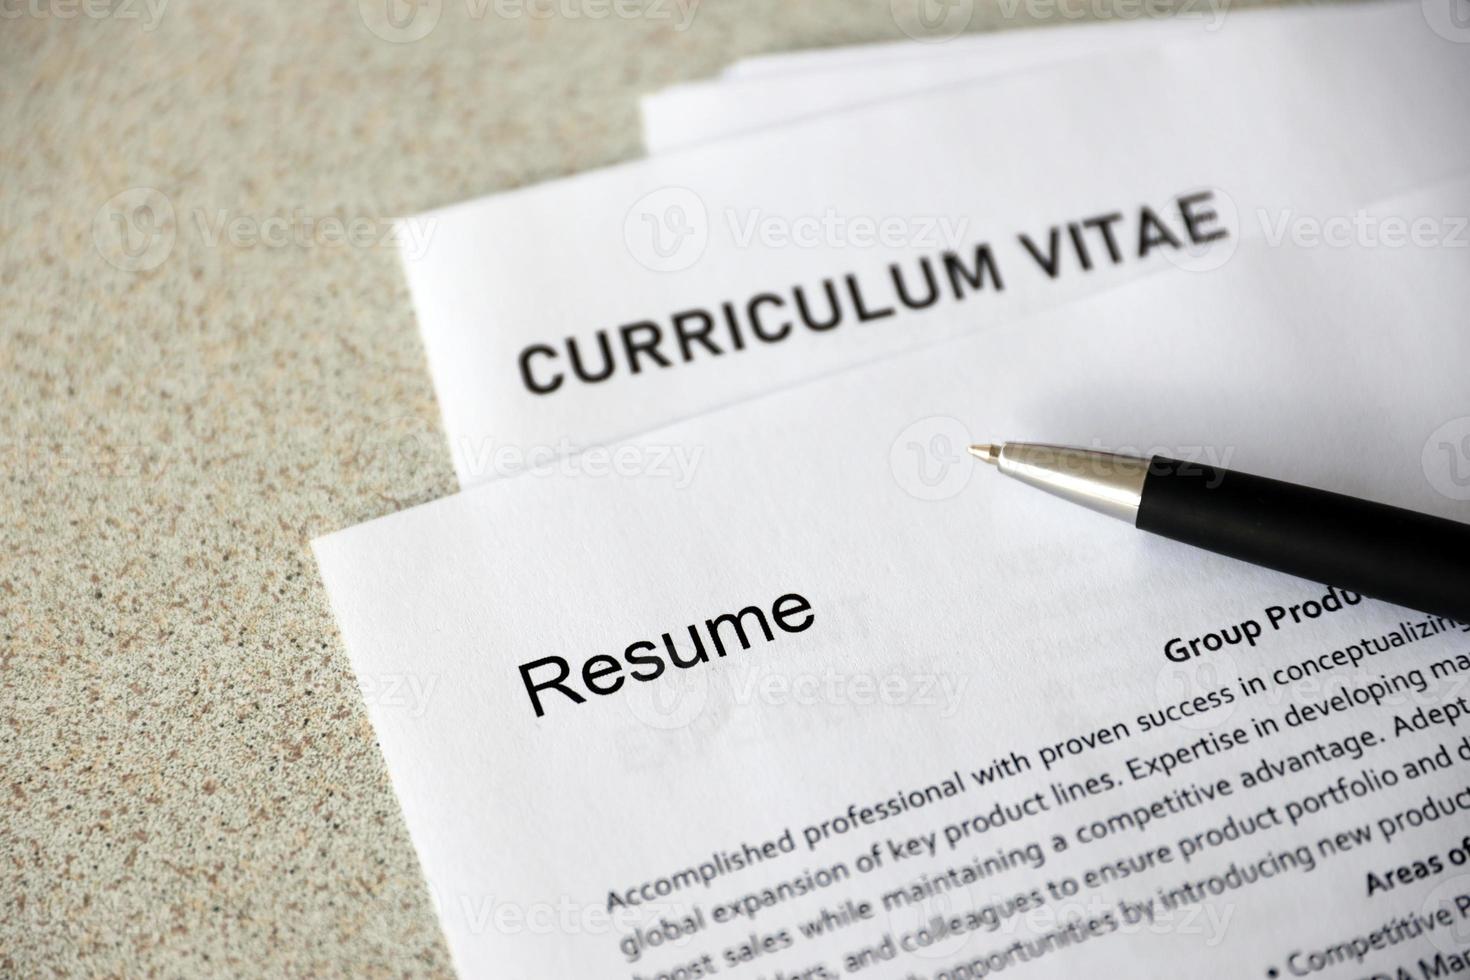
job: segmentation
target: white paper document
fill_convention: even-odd
[[[762,73],[749,77],[680,83],[642,97],[640,104],[644,148],[653,155],[869,102],[904,95],[960,81],[994,77],[1100,54],[1114,55],[1171,40],[1209,38],[1208,25],[1187,18],[1133,22],[1125,25],[1081,25],[1076,29],[1007,31],[961,39],[942,46],[910,43],[897,50],[867,51],[872,45],[847,50],[850,58],[836,58],[836,52],[812,52],[835,64],[830,67]],[[1279,12],[1265,14],[1275,30],[1284,18]],[[1335,16],[1345,12],[1338,8],[1328,8]]]
[[[1179,546],[1001,479],[964,455],[968,440],[1029,439],[1161,454],[1272,475],[1464,519],[1470,490],[1468,183],[1460,182],[1361,212],[1293,217],[1202,275],[1159,274],[993,329],[824,378],[611,446],[577,472],[505,479],[317,541],[319,564],[458,968],[464,977],[801,978],[1460,976],[1470,941],[1470,635],[1463,626]],[[653,465],[676,454],[697,461],[685,481]]]
[[[890,66],[903,61],[917,61],[954,56],[982,60],[996,56],[1009,57],[1019,52],[1068,51],[1077,54],[1095,54],[1128,35],[1155,32],[1161,40],[1165,35],[1182,31],[1214,33],[1258,13],[1295,15],[1309,7],[1231,9],[1229,2],[1190,0],[1155,17],[1142,10],[1126,12],[1115,9],[1116,19],[1090,21],[1078,16],[1061,25],[996,29],[964,33],[969,24],[951,20],[948,26],[959,32],[946,37],[938,30],[908,40],[870,43],[761,54],[742,58],[725,67],[720,77],[732,81],[790,77],[815,72]]]
[[[1258,229],[1238,222],[1258,210],[1330,211],[1455,173],[1470,156],[1470,58],[1424,27],[1415,10],[1396,4],[1313,30],[1309,41],[1290,31],[1162,47],[999,81],[964,84],[452,207],[423,217],[430,230],[420,256],[405,255],[405,266],[457,472],[467,486],[548,462],[578,448],[641,431],[835,370],[998,324],[1151,269],[1205,269]]]

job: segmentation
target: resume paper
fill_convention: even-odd
[[[1145,276],[1069,304],[608,445],[595,468],[503,479],[317,541],[320,566],[459,971],[466,977],[593,977],[625,980],[1052,977],[1460,976],[1470,941],[1470,627],[1190,549],[1002,480],[963,453],[969,440],[1041,439],[1226,465],[1464,519],[1470,252],[1463,239],[1470,185],[1462,180],[1329,220],[1301,214],[1240,245],[1212,271]],[[654,468],[674,453],[698,461],[685,481]]]

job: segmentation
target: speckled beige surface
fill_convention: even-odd
[[[666,16],[581,18],[598,0],[541,0],[535,18],[516,0],[420,0],[435,29],[417,41],[384,41],[383,0],[16,0],[0,20],[0,318],[0,634],[0,977],[448,976],[451,964],[307,546],[311,537],[456,490],[410,308],[383,219],[637,155],[636,95],[758,51],[900,36],[888,0],[703,0],[685,31],[670,0]],[[1017,24],[983,7],[972,26]],[[362,240],[340,244],[332,221],[348,222]]]

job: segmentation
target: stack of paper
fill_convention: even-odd
[[[649,159],[432,213],[429,247],[404,260],[463,493],[318,540],[317,555],[363,688],[417,692],[367,703],[458,967],[465,976],[680,978],[1100,976],[1456,975],[1470,945],[1470,639],[1464,626],[1188,549],[995,480],[973,479],[967,441],[1026,438],[1201,459],[1464,519],[1470,494],[1470,231],[1470,51],[1417,3],[1232,14],[1224,30],[1186,21],[1088,27],[899,47],[758,59],[646,101]]]

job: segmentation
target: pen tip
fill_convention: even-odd
[[[997,463],[1001,447],[996,444],[980,444],[968,446],[968,450],[970,454],[983,461],[993,465]]]

